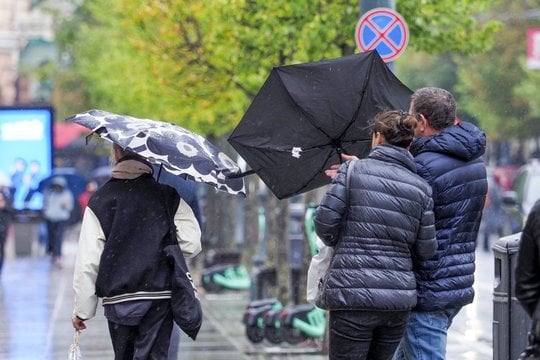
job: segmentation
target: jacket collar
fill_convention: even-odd
[[[436,152],[441,153],[468,161],[478,158],[484,154],[486,146],[486,138],[485,133],[473,124],[465,122],[462,122],[456,125],[453,125],[445,129],[438,134],[431,136],[415,138],[410,148],[410,152],[415,156],[423,152]]]
[[[370,158],[388,162],[400,165],[406,168],[415,173],[416,173],[416,167],[413,156],[411,154],[407,149],[388,144],[381,144],[373,148],[368,156]]]

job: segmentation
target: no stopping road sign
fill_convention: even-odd
[[[407,24],[401,15],[393,10],[388,8],[375,8],[364,14],[359,20],[356,28],[355,35],[356,44],[361,51],[377,50],[382,59],[386,62],[393,61],[403,53],[408,43],[409,34]]]

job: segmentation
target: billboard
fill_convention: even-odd
[[[0,107],[0,183],[4,188],[8,187],[13,206],[17,210],[27,209],[36,210],[42,210],[42,194],[35,191],[43,178],[50,176],[53,167],[52,142],[53,111],[51,107]]]

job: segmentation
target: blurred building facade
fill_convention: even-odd
[[[75,7],[72,1],[66,0],[0,0],[0,106],[28,105],[46,103],[50,102],[52,91],[52,85],[47,77],[36,76],[36,71],[50,63],[58,63],[58,51],[54,41],[54,13],[61,17],[70,15]]]

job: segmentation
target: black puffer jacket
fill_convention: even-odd
[[[516,279],[515,295],[530,316],[532,316],[540,298],[540,200],[535,203],[528,216],[526,223],[522,233],[517,264],[515,272]]]
[[[415,276],[413,272],[413,257],[427,259],[435,254],[436,245],[431,187],[415,173],[414,160],[407,150],[389,145],[379,145],[373,149],[366,159],[348,162],[341,166],[329,190],[316,211],[315,220],[316,232],[326,245],[335,246],[335,254],[327,274],[325,299],[330,310],[379,310],[396,311],[409,310],[415,306],[417,299]],[[347,170],[348,166],[353,166],[347,183]],[[346,189],[348,182],[350,189]]]

